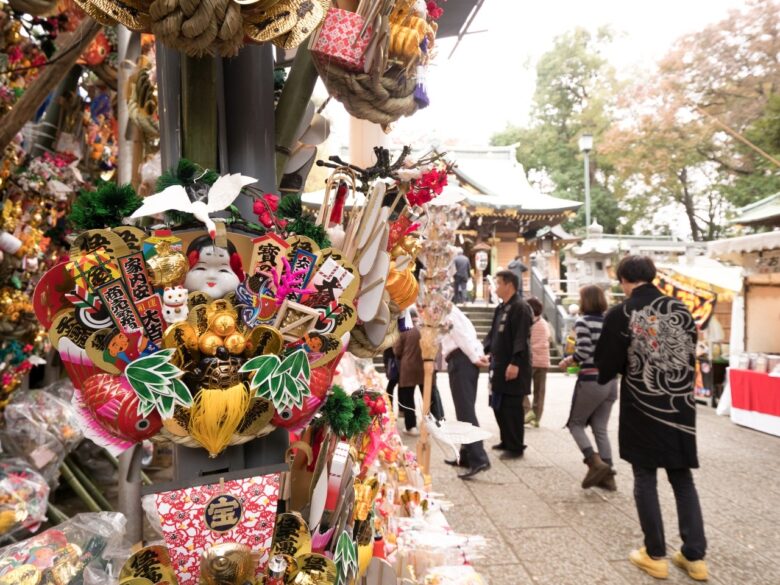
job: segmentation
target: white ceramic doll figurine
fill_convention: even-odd
[[[235,290],[244,277],[241,259],[234,245],[229,241],[227,250],[216,246],[210,236],[201,236],[193,241],[187,249],[187,256],[190,264],[190,268],[183,286],[191,292],[198,291],[208,294],[212,299],[221,299],[227,294]]]
[[[189,312],[187,303],[188,301],[188,291],[184,287],[179,286],[175,287],[165,287],[162,295],[163,299],[163,315],[166,322],[170,324],[181,322],[186,320]]]

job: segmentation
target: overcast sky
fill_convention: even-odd
[[[485,145],[494,132],[502,130],[507,122],[522,123],[527,116],[535,82],[535,63],[539,56],[551,48],[554,37],[579,25],[593,31],[607,23],[620,35],[606,56],[622,71],[636,67],[649,68],[664,55],[675,39],[687,33],[696,31],[727,16],[729,10],[742,6],[745,0],[656,0],[649,2],[634,0],[545,0],[538,2],[523,0],[486,0],[470,30],[484,32],[465,36],[451,59],[447,58],[454,44],[453,38],[437,41],[438,55],[430,71],[429,92],[432,100],[431,107],[397,123],[394,139],[406,142],[456,141],[461,145]]]

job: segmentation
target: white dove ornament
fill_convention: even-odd
[[[237,198],[243,187],[255,183],[257,179],[236,173],[222,176],[217,179],[208,191],[207,202],[200,201],[192,202],[183,186],[175,185],[167,188],[160,192],[145,198],[141,207],[132,214],[131,218],[138,218],[151,215],[155,215],[174,210],[194,215],[198,220],[205,224],[208,232],[213,240],[216,236],[216,225],[209,215],[226,209]]]

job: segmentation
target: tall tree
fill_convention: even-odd
[[[582,201],[584,197],[582,157],[577,144],[579,136],[587,131],[595,135],[596,149],[590,156],[591,169],[592,215],[610,232],[627,229],[620,221],[620,211],[611,191],[610,185],[613,168],[599,157],[600,138],[610,125],[609,110],[617,85],[615,72],[600,52],[612,40],[612,33],[607,29],[602,29],[593,34],[579,28],[555,38],[552,48],[541,57],[536,67],[536,85],[529,125],[521,127],[512,126],[493,136],[491,142],[495,145],[517,144],[517,160],[524,165],[531,181],[557,196]],[[568,227],[584,226],[584,209],[577,216]]]

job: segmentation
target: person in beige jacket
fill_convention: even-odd
[[[549,325],[543,316],[543,306],[540,300],[535,297],[531,297],[527,301],[533,312],[533,317],[531,333],[532,372],[533,394],[533,405],[527,395],[524,400],[525,423],[538,427],[542,416],[544,405],[547,373],[550,367],[550,348],[551,330]]]

